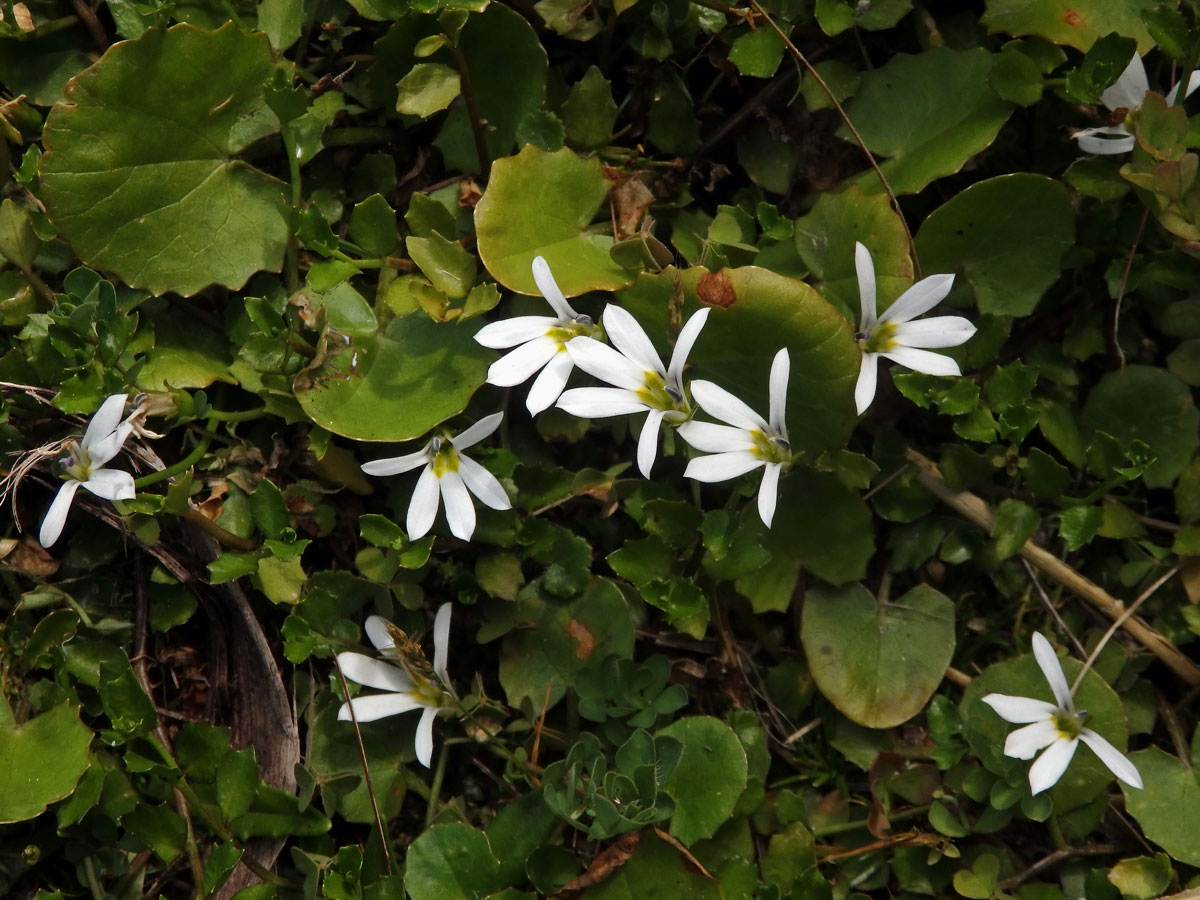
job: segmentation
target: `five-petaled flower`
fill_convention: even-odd
[[[1110,155],[1131,151],[1137,142],[1128,126],[1130,114],[1140,108],[1150,90],[1144,65],[1140,55],[1135,52],[1129,63],[1118,79],[1101,94],[1101,101],[1110,111],[1126,113],[1124,121],[1113,125],[1084,129],[1076,132],[1071,136],[1079,142],[1080,149],[1091,154]],[[1200,70],[1191,72],[1185,92],[1186,98],[1200,86]],[[1167,94],[1165,98],[1168,106],[1175,105],[1180,87],[1177,83]]]
[[[1104,738],[1084,725],[1088,714],[1082,710],[1076,711],[1068,684],[1053,648],[1043,635],[1036,633],[1032,636],[1034,656],[1051,689],[1056,702],[992,693],[981,698],[1005,721],[1026,725],[1008,735],[1004,749],[1005,755],[1027,761],[1044,750],[1029,770],[1029,780],[1032,793],[1037,794],[1053,786],[1065,772],[1081,740],[1088,745],[1113,774],[1122,781],[1136,788],[1143,788],[1143,782],[1135,766]]]
[[[711,455],[697,457],[690,461],[685,471],[686,476],[705,482],[721,481],[736,477],[761,466],[764,471],[758,494],[758,510],[763,523],[770,527],[776,506],[778,483],[783,468],[792,458],[785,422],[786,395],[790,364],[787,348],[779,350],[772,363],[769,384],[769,422],[764,420],[745,403],[724,389],[709,381],[695,380],[690,385],[693,398],[704,411],[727,424],[721,425],[691,420],[679,426],[679,435],[695,448]]]
[[[579,314],[568,304],[543,257],[539,256],[533,260],[532,268],[535,281],[543,296],[553,308],[558,317],[524,316],[491,323],[480,329],[475,338],[481,345],[494,349],[516,347],[489,367],[487,381],[493,385],[508,387],[524,382],[541,368],[541,372],[530,388],[525,402],[531,414],[539,413],[552,405],[562,392],[574,366],[571,355],[566,351],[566,344],[577,336],[590,336],[598,330],[588,316]]]
[[[640,472],[648,478],[657,453],[659,429],[663,421],[679,425],[693,413],[682,380],[683,366],[710,312],[707,307],[691,315],[681,330],[668,366],[664,367],[651,341],[632,315],[621,307],[609,304],[602,315],[604,330],[616,349],[589,337],[577,337],[565,346],[576,366],[614,387],[577,388],[564,392],[556,405],[574,416],[593,418],[648,412],[638,443],[637,460]]]
[[[384,657],[397,661],[393,663],[352,652],[338,653],[337,662],[343,675],[351,681],[388,692],[356,697],[342,704],[338,714],[339,721],[353,718],[358,722],[368,722],[399,713],[422,709],[422,714],[416,730],[415,747],[417,759],[426,767],[430,766],[433,744],[433,722],[439,712],[450,708],[451,688],[446,668],[449,630],[452,606],[448,601],[440,607],[435,617],[433,631],[434,660],[431,669],[418,649],[404,634],[379,616],[371,616],[365,622],[365,633]],[[397,647],[397,636],[406,646]]]
[[[112,501],[133,499],[136,491],[132,474],[119,470],[101,468],[118,454],[134,427],[132,423],[121,420],[127,395],[117,394],[107,398],[91,419],[80,442],[72,441],[68,444],[68,456],[63,461],[66,480],[60,487],[41,524],[39,540],[43,547],[50,547],[60,535],[76,492],[81,486],[97,496]]]
[[[413,493],[407,513],[406,529],[411,539],[420,538],[429,532],[436,517],[440,501],[444,501],[447,520],[451,533],[463,540],[469,540],[474,532],[477,517],[469,494],[474,495],[491,509],[508,510],[512,505],[500,482],[480,464],[463,455],[461,451],[477,443],[495,431],[503,417],[503,413],[495,413],[482,419],[456,436],[436,435],[421,450],[400,457],[375,460],[362,464],[361,469],[369,475],[383,476],[399,474],[424,466]]]
[[[871,254],[863,244],[855,242],[855,259],[861,305],[861,326],[855,337],[862,352],[861,367],[855,391],[856,410],[860,415],[868,408],[876,392],[878,357],[883,356],[910,369],[932,375],[961,375],[958,363],[948,356],[929,352],[926,348],[944,348],[962,345],[974,335],[976,327],[966,319],[958,316],[942,316],[919,321],[910,321],[931,309],[944,299],[952,287],[954,275],[942,274],[926,277],[909,288],[881,315],[877,315],[875,273]]]

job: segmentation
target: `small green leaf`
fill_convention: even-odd
[[[561,113],[567,139],[574,144],[588,149],[609,143],[619,107],[612,98],[611,85],[596,66],[591,66],[580,81],[573,86],[563,106]]]
[[[1036,510],[1024,502],[1008,497],[997,508],[991,535],[995,542],[997,556],[1001,559],[1005,559],[1019,551],[1027,540],[1033,536],[1040,524],[1040,518]]]
[[[733,730],[719,720],[706,716],[682,717],[658,731],[655,736],[673,738],[682,744],[682,755],[664,789],[674,800],[676,805],[669,829],[672,836],[689,846],[701,839],[711,837],[732,814],[737,801],[747,783],[747,760],[745,750]]]
[[[1173,858],[1193,866],[1200,865],[1200,784],[1191,768],[1179,759],[1155,747],[1129,755],[1131,762],[1136,766],[1145,786],[1142,790],[1122,785],[1128,811],[1142,827],[1147,838],[1164,848]]]
[[[422,833],[410,846],[407,853],[404,881],[406,890],[413,900],[480,900],[505,888],[500,876],[500,865],[485,834],[466,824],[436,825]]]
[[[31,819],[41,814],[49,804],[69,796],[88,767],[92,730],[80,721],[77,707],[64,703],[19,725],[15,723],[7,701],[0,699],[0,823],[13,823]]]
[[[783,39],[770,27],[759,27],[738,36],[731,44],[728,55],[729,61],[733,63],[741,74],[756,77],[768,78],[774,75],[782,59],[785,45]]]
[[[151,732],[158,726],[158,715],[155,705],[136,676],[124,651],[120,651],[101,664],[98,689],[102,705],[115,730],[126,735]]]
[[[383,257],[394,251],[398,242],[398,233],[395,212],[382,195],[376,193],[369,196],[355,206],[352,213],[348,231],[350,238],[365,251],[376,256]]]
[[[1173,872],[1168,854],[1160,853],[1152,857],[1145,856],[1121,860],[1108,872],[1108,878],[1121,892],[1123,900],[1150,900],[1163,894],[1172,882]]]
[[[467,295],[475,281],[477,270],[476,258],[456,241],[448,240],[435,231],[426,237],[409,236],[405,241],[408,253],[435,288],[453,299],[463,298]]]
[[[398,96],[396,106],[398,112],[426,118],[446,108],[461,92],[460,75],[456,70],[439,63],[418,63],[397,85]]]
[[[218,803],[228,822],[245,814],[250,808],[257,791],[259,780],[258,768],[252,748],[248,747],[241,750],[233,751],[226,755],[218,769],[216,783]]]

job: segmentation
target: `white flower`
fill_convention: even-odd
[[[133,476],[125,471],[100,468],[117,455],[135,426],[129,421],[121,422],[126,399],[125,394],[116,394],[107,398],[91,419],[80,442],[72,441],[68,444],[69,457],[64,462],[67,481],[60,487],[41,524],[39,540],[43,547],[50,547],[60,535],[76,491],[82,486],[95,495],[111,501],[133,499],[136,493]]]
[[[590,337],[577,337],[565,346],[576,366],[615,388],[582,388],[565,391],[556,405],[574,416],[593,418],[648,412],[638,443],[637,460],[641,473],[648,478],[657,453],[659,427],[664,420],[676,424],[686,421],[692,413],[682,381],[682,373],[687,358],[708,316],[709,308],[703,308],[692,315],[681,330],[668,366],[664,367],[650,340],[632,315],[621,307],[609,304],[602,315],[604,329],[616,350]]]
[[[351,719],[351,707],[356,722],[369,722],[388,716],[417,709],[423,709],[416,731],[415,746],[417,759],[426,767],[430,766],[433,744],[433,722],[440,710],[451,708],[446,702],[450,684],[446,669],[449,631],[452,604],[447,602],[440,607],[435,617],[433,631],[434,660],[431,672],[422,656],[406,647],[398,649],[387,622],[377,615],[366,619],[365,631],[374,646],[385,656],[397,660],[398,665],[353,652],[345,652],[337,654],[337,662],[344,676],[351,681],[389,692],[356,697],[342,704],[337,717],[343,721]]]
[[[1081,740],[1088,745],[1115,776],[1133,787],[1142,788],[1143,782],[1135,766],[1103,737],[1083,726],[1087,713],[1075,710],[1071,693],[1056,655],[1048,640],[1038,632],[1032,636],[1034,656],[1054,695],[1056,704],[1037,699],[992,693],[981,698],[1005,721],[1027,725],[1008,734],[1004,749],[1005,755],[1026,760],[1045,750],[1029,770],[1030,789],[1035,795],[1053,786],[1065,772]]]
[[[1117,81],[1106,89],[1101,95],[1101,102],[1111,111],[1124,110],[1131,113],[1139,109],[1150,90],[1143,62],[1139,54],[1135,53]],[[1128,117],[1120,124],[1079,130],[1072,135],[1083,151],[1094,154],[1109,155],[1124,153],[1132,150],[1137,141],[1127,126]],[[1191,73],[1185,93],[1185,99],[1200,86],[1200,69]],[[1177,83],[1165,96],[1168,107],[1176,104],[1179,87]]]
[[[881,315],[876,315],[876,285],[872,256],[864,245],[856,241],[855,258],[861,304],[861,326],[855,337],[862,351],[861,367],[855,391],[856,408],[860,416],[869,406],[876,392],[878,359],[881,355],[910,369],[932,375],[961,375],[958,363],[949,357],[918,348],[940,348],[957,346],[969,340],[976,331],[975,326],[963,317],[951,316],[936,317],[919,322],[910,321],[936,306],[950,291],[954,278],[952,274],[933,275],[921,280],[907,290]]]
[[[790,364],[787,348],[779,350],[772,363],[769,384],[769,422],[765,421],[746,404],[724,389],[709,381],[695,380],[689,385],[693,398],[704,411],[728,425],[719,425],[691,420],[679,426],[679,435],[697,449],[714,455],[698,457],[690,461],[684,475],[703,482],[715,482],[734,478],[761,466],[764,471],[758,494],[758,510],[763,523],[770,527],[776,506],[778,484],[783,466],[792,459],[785,424],[786,396]]]
[[[420,538],[429,532],[437,515],[440,500],[445,502],[447,520],[451,533],[463,540],[470,540],[476,524],[476,514],[468,491],[490,508],[504,510],[511,509],[511,502],[497,479],[481,465],[459,452],[477,443],[495,431],[503,417],[503,413],[495,413],[480,420],[457,436],[436,435],[419,451],[399,457],[376,460],[362,464],[361,469],[368,474],[382,476],[399,474],[424,466],[411,499],[407,515],[406,529],[411,539]]]
[[[532,265],[534,279],[543,296],[553,308],[558,317],[538,316],[525,316],[487,324],[474,337],[481,345],[494,349],[517,347],[491,365],[488,372],[488,383],[503,387],[510,387],[525,381],[541,368],[541,373],[530,388],[526,403],[531,414],[539,413],[552,405],[562,392],[574,366],[571,356],[565,351],[565,344],[576,336],[593,334],[597,329],[588,316],[576,313],[567,302],[543,257],[537,256]]]

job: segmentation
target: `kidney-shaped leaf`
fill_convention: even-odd
[[[1035,35],[1087,52],[1097,38],[1113,32],[1137,40],[1139,52],[1145,53],[1155,45],[1145,25],[1145,16],[1154,5],[1152,0],[988,0],[983,20],[991,32],[1004,32],[1014,35]]]
[[[243,33],[231,23],[213,33],[182,24],[165,31],[149,28],[139,39],[115,44],[97,63],[68,83],[64,99],[49,114],[44,133],[47,151],[41,163],[44,201],[54,222],[84,263],[112,272],[130,285],[160,294],[171,290],[188,296],[213,283],[239,289],[255,271],[279,269],[288,235],[287,197],[282,183],[234,157],[250,143],[277,130],[277,119],[265,104],[261,86],[277,65],[266,35]]]
[[[879,603],[865,587],[855,583],[839,590],[813,589],[806,598],[802,618],[802,642],[815,682],[822,693],[848,718],[867,727],[884,728],[900,724],[919,712],[940,684],[955,648],[954,605],[945,595],[926,585],[919,585],[892,603]]]
[[[476,390],[485,382],[487,367],[494,354],[473,341],[475,327],[435,322],[420,312],[392,320],[383,332],[337,344],[315,370],[306,370],[296,377],[293,388],[301,407],[315,422],[333,433],[363,441],[403,441],[419,437],[441,422],[463,410]]]
[[[485,834],[466,824],[456,823],[433,826],[412,843],[406,857],[405,888],[413,900],[481,900],[505,887],[500,876],[500,865]]]
[[[8,704],[0,699],[0,823],[18,822],[36,817],[51,803],[69,796],[89,764],[88,750],[92,735],[91,730],[80,721],[77,708],[67,704],[62,704],[18,726],[14,722]]]
[[[683,747],[679,761],[664,788],[676,803],[669,833],[687,845],[711,836],[732,814],[736,803],[746,786],[748,766],[745,750],[732,729],[717,719],[705,716],[684,717],[659,730],[656,734],[680,741]]]
[[[494,162],[488,188],[476,207],[475,218],[480,258],[497,281],[512,290],[527,294],[538,294],[531,270],[532,259],[541,254],[547,261],[561,289],[568,297],[592,290],[614,290],[628,285],[632,275],[609,258],[612,236],[590,227],[611,187],[597,159],[583,159],[567,148],[551,153],[528,144],[517,155]]]
[[[986,50],[955,51],[945,48],[933,48],[917,55],[897,54],[885,65],[866,74],[859,93],[845,108],[870,151],[889,158],[881,167],[896,194],[916,193],[936,178],[958,172],[964,163],[991,143],[1014,107],[1000,98],[987,83],[994,59]],[[883,190],[875,173],[868,170],[857,181],[867,191]]]
[[[1139,790],[1122,784],[1127,810],[1142,826],[1148,838],[1161,846],[1174,858],[1191,865],[1200,865],[1200,784],[1194,771],[1177,758],[1155,747],[1130,755],[1144,782],[1144,789]]]

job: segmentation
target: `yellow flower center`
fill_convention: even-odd
[[[1074,716],[1062,710],[1052,719],[1060,737],[1067,740],[1076,740],[1087,718],[1087,711],[1080,710]]]
[[[882,353],[890,350],[897,345],[894,335],[897,326],[892,322],[878,323],[874,329],[868,332],[858,332],[855,336],[861,351],[865,353]]]
[[[449,472],[457,472],[459,467],[458,456],[457,452],[449,440],[439,436],[433,439],[431,446],[432,458],[431,463],[434,474],[439,479]]]
[[[754,429],[749,432],[754,444],[750,452],[769,463],[785,463],[790,461],[791,457],[790,443],[782,436],[771,436],[758,429]]]
[[[635,392],[638,398],[649,407],[667,412],[667,419],[675,424],[684,421],[692,415],[692,408],[685,395],[679,386],[668,383],[657,371],[644,371],[643,376],[643,387]]]
[[[66,476],[71,479],[86,482],[91,476],[92,464],[89,453],[76,441],[71,441],[68,445],[68,457],[64,458],[62,462]]]

